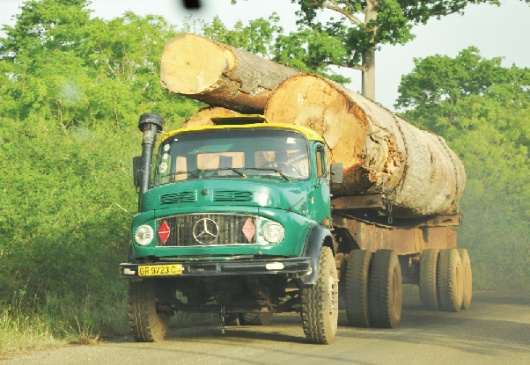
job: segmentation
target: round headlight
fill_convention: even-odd
[[[135,240],[138,245],[145,246],[149,244],[150,244],[153,239],[154,235],[154,232],[151,226],[147,225],[140,225],[136,230],[134,236]]]
[[[262,231],[262,235],[265,240],[270,243],[278,243],[282,241],[284,237],[284,233],[285,233],[283,226],[281,224],[274,222],[267,222],[263,227]]]

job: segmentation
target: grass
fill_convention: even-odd
[[[1,311],[0,316],[0,356],[5,353],[33,349],[39,349],[54,346],[62,345],[68,342],[67,338],[62,339],[55,335],[52,323],[46,316],[34,315],[30,316],[22,314],[18,309],[8,306]]]
[[[42,305],[30,304],[24,297],[24,292],[16,293],[11,303],[0,309],[0,355],[12,352],[35,349],[40,349],[69,344],[89,344],[97,342],[101,335],[115,335],[128,333],[125,299],[113,305],[97,303],[88,296],[84,302],[78,303],[52,296],[46,298],[46,304]]]

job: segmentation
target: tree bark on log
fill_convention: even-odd
[[[458,213],[458,203],[463,191],[466,178],[463,166],[458,158],[450,149],[443,138],[427,131],[418,129],[400,117],[378,104],[331,81],[312,74],[300,74],[291,77],[278,86],[269,99],[264,114],[270,122],[286,123],[310,127],[324,137],[331,162],[343,162],[345,175],[343,184],[332,184],[331,191],[336,196],[377,192],[383,193],[393,206],[393,216],[405,218]]]
[[[183,34],[173,38],[166,43],[161,59],[161,81],[163,86],[170,91],[204,102],[212,106],[219,106],[244,113],[263,113],[266,102],[272,90],[280,83],[288,77],[301,72],[294,69],[263,58],[248,52],[225,45],[194,34]]]

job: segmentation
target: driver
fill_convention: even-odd
[[[275,151],[264,151],[262,157],[264,161],[259,165],[263,168],[275,168],[279,170],[286,175],[292,177],[306,177],[308,169],[307,162],[307,155],[305,154],[302,156],[295,152],[293,157],[285,150],[277,150]],[[300,163],[296,163],[297,160]],[[304,166],[300,165],[303,164]]]

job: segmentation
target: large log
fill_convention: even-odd
[[[300,74],[291,77],[282,83],[269,98],[265,111],[266,118],[271,122],[288,123],[309,127],[321,134],[325,141],[331,161],[343,162],[345,170],[344,184],[332,184],[331,191],[336,196],[378,192],[384,194],[392,204],[394,217],[414,217],[441,214],[454,214],[458,212],[458,203],[465,185],[465,172],[462,164],[456,155],[449,148],[443,138],[427,131],[416,128],[400,117],[376,103],[329,80],[310,74]]]
[[[214,125],[212,118],[218,116],[239,115],[240,113],[224,108],[220,107],[208,107],[200,110],[195,114],[188,119],[182,124],[181,128],[188,128],[205,126],[210,125]]]
[[[161,81],[163,86],[170,91],[185,95],[213,106],[219,106],[245,113],[262,113],[270,93],[277,85],[288,77],[298,73],[299,71],[255,55],[251,53],[222,44],[194,34],[183,34],[173,38],[166,43],[161,59]]]

